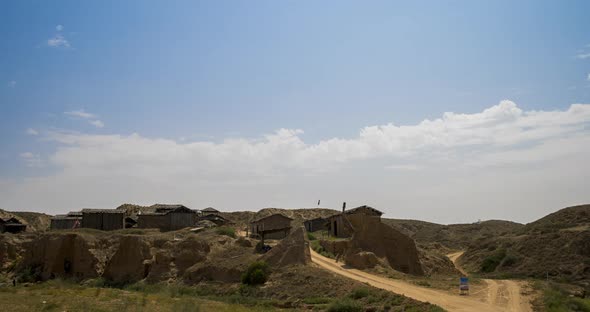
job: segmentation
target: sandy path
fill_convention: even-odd
[[[370,285],[415,299],[420,301],[433,303],[449,311],[470,311],[487,312],[506,311],[505,309],[467,297],[463,297],[432,289],[418,286],[410,283],[399,280],[394,280],[378,276],[354,269],[350,268],[344,268],[343,265],[331,259],[323,257],[312,250],[311,253],[313,262],[325,269],[341,275]]]
[[[504,311],[517,312],[528,312],[532,311],[529,299],[521,295],[522,282],[508,280],[504,280],[482,279],[487,285],[487,303],[495,306],[502,307]],[[465,253],[462,251],[452,253],[447,255],[447,256],[459,271],[466,276],[468,275],[457,263],[458,258]]]

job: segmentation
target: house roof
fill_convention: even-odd
[[[351,209],[345,211],[346,214],[352,214],[361,212],[363,210],[367,209],[372,212],[380,216],[384,213],[372,207],[366,205],[362,205],[364,206],[361,206]]]
[[[4,219],[0,218],[1,222],[5,224],[21,224],[21,222],[17,219],[14,217],[10,217],[12,218],[6,218]]]
[[[275,213],[267,216],[252,220],[250,223],[256,223],[264,220],[274,216],[279,216],[289,220],[293,220],[293,219],[284,215],[279,213]]]
[[[81,215],[80,217],[78,216],[60,215],[56,215],[52,217],[51,220],[79,220],[81,219]]]
[[[67,213],[67,216],[73,217],[82,216],[82,212],[80,211],[71,211]]]
[[[212,207],[208,207],[206,208],[201,210],[201,212],[209,212],[218,213],[219,211]]]
[[[111,209],[94,209],[86,208],[81,210],[81,213],[101,213],[120,214],[124,214],[125,212],[121,210]]]

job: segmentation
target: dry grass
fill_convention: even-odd
[[[22,286],[14,287],[0,287],[0,311],[90,311],[275,311],[274,307],[256,306],[247,306],[216,301],[188,295],[165,291],[157,292],[146,292],[130,291],[113,288],[105,288],[85,287],[59,280],[31,285],[27,287]]]

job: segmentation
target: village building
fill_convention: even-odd
[[[343,209],[342,213],[332,216],[327,219],[327,225],[329,233],[332,236],[342,238],[350,238],[354,232],[355,225],[359,225],[373,220],[374,219],[379,221],[383,212],[369,206],[364,205],[359,207],[348,210]]]
[[[108,231],[122,229],[124,228],[124,216],[125,212],[121,210],[111,209],[82,209],[82,215],[81,228],[91,228],[99,230]]]
[[[291,229],[291,222],[293,219],[286,216],[278,213],[254,220],[250,222],[250,232],[252,237],[259,237],[263,239],[281,239],[287,236]]]
[[[304,221],[304,226],[307,232],[313,232],[323,230],[327,230],[328,228],[328,220],[325,218],[320,217],[313,219]]]
[[[196,219],[196,213],[192,210],[183,205],[177,205],[157,204],[149,207],[149,211],[138,214],[137,227],[140,228],[158,228],[162,231],[171,231],[194,226]]]
[[[26,229],[26,225],[21,223],[18,219],[17,219],[13,217],[5,219],[0,218],[0,233],[17,233],[24,232]]]
[[[197,222],[204,221],[209,221],[214,223],[215,225],[220,226],[221,226],[233,223],[231,221],[225,218],[220,215],[214,214],[208,214],[206,215],[202,215],[197,217]]]
[[[50,219],[50,229],[52,230],[71,229],[77,228],[81,226],[82,217],[78,217],[66,215],[56,215]]]

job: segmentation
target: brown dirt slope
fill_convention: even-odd
[[[483,237],[473,241],[460,261],[461,265],[469,271],[479,271],[487,264],[498,264],[489,268],[490,274],[499,276],[504,275],[526,276],[544,278],[548,274],[551,279],[574,282],[585,287],[590,287],[590,205],[565,208],[529,224],[512,234],[495,237]]]
[[[51,216],[43,213],[31,212],[13,212],[0,209],[0,218],[9,218],[14,217],[18,219],[22,223],[27,225],[27,232],[45,231],[49,229],[50,221]]]

